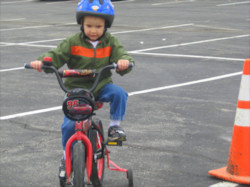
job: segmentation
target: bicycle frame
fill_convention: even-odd
[[[75,122],[75,134],[73,134],[67,142],[65,149],[66,159],[65,158],[66,173],[68,181],[69,183],[69,177],[70,179],[72,165],[71,160],[71,149],[73,142],[78,141],[83,141],[85,145],[87,150],[86,167],[88,179],[88,183],[90,183],[90,178],[92,170],[93,152],[92,145],[89,139],[85,134],[90,126],[91,126],[90,120],[87,119],[87,120]]]

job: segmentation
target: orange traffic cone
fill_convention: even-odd
[[[220,169],[210,170],[208,173],[213,176],[226,180],[231,181],[238,183],[245,184],[250,184],[250,59],[246,59],[244,63],[243,72],[240,88],[238,102],[235,119],[229,156],[227,167],[219,168]]]

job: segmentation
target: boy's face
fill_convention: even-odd
[[[84,19],[83,23],[84,31],[85,35],[92,41],[95,41],[103,35],[105,27],[105,19],[99,17],[89,16],[85,16]]]

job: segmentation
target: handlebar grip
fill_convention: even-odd
[[[129,68],[133,68],[134,67],[134,63],[132,62],[129,63]],[[113,63],[114,70],[115,69],[119,68],[117,67],[119,66],[115,63]]]
[[[129,68],[133,68],[135,65],[132,61],[131,63],[130,61]]]
[[[30,64],[25,63],[24,66],[25,69],[33,69],[30,65]]]

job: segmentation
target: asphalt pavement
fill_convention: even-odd
[[[116,14],[113,27],[107,31],[118,37],[127,50],[135,59],[136,65],[131,73],[122,77],[114,73],[114,82],[124,88],[129,94],[128,106],[125,120],[122,125],[126,132],[128,139],[122,147],[111,147],[110,159],[121,167],[133,169],[135,187],[227,187],[244,186],[234,183],[228,182],[209,176],[207,171],[226,166],[228,157],[244,60],[250,57],[250,28],[249,1],[225,0],[125,0],[113,2]],[[0,187],[58,187],[58,169],[62,153],[60,128],[63,118],[63,114],[60,108],[63,98],[63,94],[53,74],[40,73],[30,70],[24,70],[23,64],[34,60],[41,54],[56,46],[63,39],[75,33],[80,31],[75,19],[75,12],[78,1],[73,0],[65,1],[1,0],[0,5],[0,47],[0,165]],[[105,168],[104,187],[118,187],[129,186],[125,173],[111,171]],[[105,104],[104,108],[97,112],[97,117],[102,119],[106,133],[109,121],[109,105]]]

